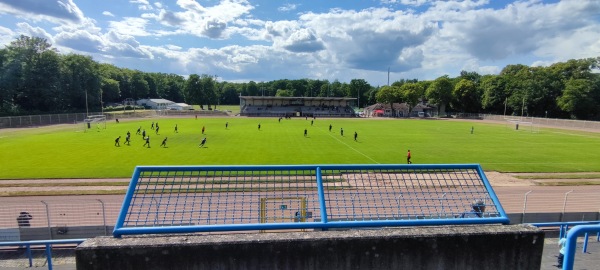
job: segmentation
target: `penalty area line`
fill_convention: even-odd
[[[321,132],[328,134],[328,135],[336,140],[342,144],[353,150],[363,156],[367,158],[377,164],[381,164],[380,163],[360,151],[356,149],[344,142],[339,139],[333,135],[332,134],[331,132],[325,132],[324,129],[320,128]]]

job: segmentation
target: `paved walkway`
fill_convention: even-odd
[[[600,269],[600,242],[595,241],[595,237],[590,239],[588,246],[588,252],[585,254],[582,253],[582,240],[580,237],[575,258],[575,262],[574,269],[579,270],[591,270]],[[0,270],[28,269],[28,262],[24,250],[14,250],[8,251],[4,250],[0,250]],[[62,250],[53,250],[53,269],[60,270],[72,270],[76,269],[75,264],[74,249],[64,249]],[[545,242],[541,270],[560,269],[555,266],[558,262],[556,257],[558,253],[557,238],[547,238]],[[43,250],[37,250],[33,252],[35,256],[34,262],[34,266],[42,269],[46,268],[45,259],[45,255]]]

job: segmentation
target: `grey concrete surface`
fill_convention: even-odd
[[[272,233],[203,235],[164,235],[148,237],[129,236],[120,239],[109,237],[99,237],[87,240],[76,249],[76,261],[78,269],[85,270],[110,269],[293,269],[424,269],[521,269],[526,270],[540,268],[544,243],[544,233],[536,227],[521,225],[466,225],[464,226],[423,226],[396,228],[387,228],[379,230],[348,230]]]
[[[0,249],[0,270],[43,269],[47,269],[45,262],[45,255],[43,250],[34,251],[34,268],[29,268],[27,259],[24,250],[17,251],[13,250]],[[575,256],[575,262],[574,269],[579,270],[595,270],[600,269],[600,242],[597,242],[594,235],[589,241],[587,253],[582,253],[582,249],[583,239],[579,239],[577,250]],[[541,265],[540,269],[545,270],[549,270],[560,269],[555,266],[559,249],[557,245],[558,240],[553,233],[545,239]],[[53,250],[54,257],[53,260],[53,268],[57,270],[72,270],[76,269],[75,260],[75,253],[74,249],[69,249],[60,251]]]

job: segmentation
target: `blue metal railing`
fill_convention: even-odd
[[[177,233],[285,229],[315,229],[408,226],[510,223],[507,216],[481,167],[477,164],[432,164],[426,165],[369,164],[365,165],[290,165],[268,166],[139,166],[135,169],[113,232],[114,237],[131,234]],[[470,209],[474,199],[484,199],[487,210],[479,217],[460,215]],[[296,213],[315,213],[314,221],[308,222],[305,217],[301,217],[302,222],[293,222],[288,204],[302,205]],[[301,202],[277,203],[265,199],[296,200]]]
[[[0,246],[17,247],[21,247],[26,246],[26,253],[28,257],[29,263],[29,267],[33,267],[33,262],[31,250],[31,246],[45,246],[45,250],[47,261],[48,269],[51,270],[53,269],[52,260],[52,245],[67,244],[80,244],[87,239],[64,239],[62,240],[46,240],[24,241],[0,242]]]
[[[569,229],[569,227],[579,225],[589,225],[600,224],[600,220],[596,221],[583,221],[561,222],[554,222],[532,223],[527,223],[529,224],[538,227],[559,227],[559,239],[564,237]]]
[[[588,233],[600,233],[600,225],[577,225],[567,232],[566,240],[566,244],[565,249],[566,249],[564,257],[563,266],[562,270],[572,270],[574,265],[576,244],[577,243],[577,239],[581,234],[585,234],[586,239],[584,245],[587,246]]]

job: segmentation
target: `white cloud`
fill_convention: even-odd
[[[575,31],[590,24],[599,24],[591,21],[589,17],[596,16],[600,11],[600,2],[582,1],[568,1],[555,4],[544,4],[532,2],[517,2],[499,10],[486,9],[482,10],[474,10],[460,14],[456,14],[456,18],[448,18],[443,22],[442,35],[449,37],[468,53],[477,58],[494,60],[503,59],[516,55],[522,55],[530,53],[549,45],[555,47],[557,46],[548,44],[548,40],[558,35],[567,38],[570,32]]]
[[[283,42],[282,47],[290,51],[295,52],[311,52],[318,51],[324,49],[324,46],[321,40],[320,40],[315,36],[314,32],[308,29],[302,29],[293,33]]]
[[[323,60],[331,62],[340,62],[345,64],[347,68],[370,70],[385,70],[389,67],[397,72],[420,66],[423,58],[422,51],[415,48],[424,43],[434,32],[435,24],[421,19],[413,14],[400,11],[393,11],[383,8],[358,11],[336,11],[325,14],[306,13],[300,17],[302,24],[315,30],[317,38],[321,39],[329,55]]]
[[[135,4],[137,4],[139,10],[148,11],[153,9],[149,2],[146,0],[131,0],[128,2]]]
[[[70,48],[78,51],[92,53],[100,53],[104,50],[105,44],[101,37],[92,34],[86,31],[80,30],[73,32],[61,32],[55,36],[55,40],[58,45]]]
[[[141,18],[127,17],[120,21],[109,21],[109,31],[112,31],[126,35],[139,36],[150,36],[152,33],[147,32],[145,28],[148,23],[148,20]]]
[[[29,23],[17,23],[18,31],[22,34],[27,36],[38,37],[46,39],[50,44],[55,44],[54,39],[51,34],[50,35],[47,31],[40,27],[34,27],[28,24]]]
[[[178,12],[165,9],[161,9],[158,14],[143,14],[146,19],[153,19],[164,25],[176,27],[175,31],[159,31],[161,35],[176,34],[189,34],[216,39],[225,39],[236,31],[241,31],[247,33],[246,29],[237,27],[231,30],[227,29],[230,23],[238,22],[240,17],[248,14],[253,8],[246,0],[224,0],[215,5],[206,7],[193,0],[178,0],[177,5],[185,11]]]
[[[296,4],[292,4],[288,3],[289,4],[286,4],[278,8],[279,11],[284,12],[292,11],[297,9],[297,5]]]
[[[177,26],[184,22],[184,19],[180,18],[178,14],[170,11],[166,11],[165,9],[161,10],[157,18],[159,22],[166,24],[170,26]]]
[[[72,0],[39,1],[35,0],[20,0],[16,1],[10,0],[0,0],[0,12],[13,14],[34,21],[46,20],[57,24],[64,23],[79,23],[84,17],[82,12]]]
[[[441,1],[429,0],[387,0],[375,1],[376,7],[359,10],[347,10],[336,8],[320,13],[287,14],[279,13],[273,17],[286,16],[284,20],[267,20],[264,16],[265,6],[254,6],[245,0],[225,0],[213,1],[179,0],[175,4],[168,2],[151,2],[147,0],[132,0],[124,4],[141,8],[123,18],[114,19],[113,9],[106,9],[101,17],[85,18],[71,0],[43,1],[36,7],[24,5],[35,0],[14,1],[0,0],[0,13],[18,18],[16,30],[0,27],[0,43],[7,44],[19,34],[36,35],[56,42],[61,51],[85,52],[97,59],[121,66],[182,74],[209,72],[214,73],[227,80],[268,80],[284,78],[313,78],[348,81],[354,78],[364,78],[373,84],[386,83],[388,66],[392,72],[392,78],[409,78],[432,79],[447,74],[456,77],[461,70],[475,71],[481,74],[498,73],[506,64],[517,63],[533,65],[545,65],[574,58],[597,57],[600,53],[600,1],[593,0],[546,2],[538,0],[512,1],[504,7],[494,9],[488,0]],[[278,4],[269,6],[273,12],[280,6],[281,11],[297,11],[299,4]],[[95,21],[107,19],[107,27]],[[47,27],[48,23],[57,24],[52,28]]]
[[[16,32],[15,34],[11,29],[4,27],[0,26],[0,44],[8,44],[13,41],[14,36],[16,36]]]
[[[227,23],[216,18],[213,18],[206,21],[202,29],[201,33],[205,36],[212,38],[218,38],[222,37],[222,34],[226,28],[227,27]]]

